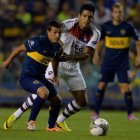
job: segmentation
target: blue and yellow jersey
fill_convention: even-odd
[[[24,43],[27,50],[27,55],[25,59],[22,72],[20,77],[25,76],[31,76],[38,77],[42,76],[44,77],[45,72],[46,68],[51,60],[53,60],[54,57],[55,59],[56,53],[60,48],[61,47],[59,43],[52,44],[48,38],[47,34],[46,36],[35,37],[31,39],[28,40]]]
[[[131,42],[131,38],[133,38],[135,40],[139,40],[139,37],[137,32],[133,25],[133,24],[130,23],[126,21],[124,21],[119,25],[117,26],[113,25],[112,21],[109,21],[104,24],[103,24],[101,32],[101,36],[100,40],[105,39],[105,45],[106,49],[104,58],[102,66],[111,67],[109,68],[118,69],[129,69],[130,67],[129,62],[129,58],[128,54],[129,48]]]

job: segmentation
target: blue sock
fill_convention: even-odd
[[[129,92],[125,92],[125,101],[126,107],[128,114],[128,115],[132,113],[133,106],[132,93],[130,90]]]
[[[39,96],[38,95],[34,102],[32,107],[30,117],[28,122],[32,120],[33,121],[35,121],[38,114],[45,101],[45,99],[43,99]]]
[[[49,128],[53,128],[54,127],[58,116],[60,111],[60,105],[56,105],[58,106],[50,104],[49,109],[50,107],[49,114],[48,127]]]
[[[98,89],[96,94],[95,101],[95,107],[94,108],[96,109],[94,109],[96,113],[100,114],[99,113],[100,109],[104,96],[105,90],[100,90]]]

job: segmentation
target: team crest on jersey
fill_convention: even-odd
[[[50,71],[49,70],[48,75],[50,75],[54,72],[52,71]]]
[[[39,84],[39,81],[38,80],[34,80],[33,83],[34,84]]]
[[[120,29],[121,35],[125,35],[126,34],[126,30],[122,29],[121,31]]]

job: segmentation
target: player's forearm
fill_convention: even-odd
[[[91,47],[86,47],[83,52],[83,53],[76,54],[72,55],[63,54],[59,59],[59,61],[63,61],[61,62],[68,61],[83,61],[84,59],[84,61],[88,59],[91,54],[93,53],[94,49],[90,48]]]
[[[13,51],[7,59],[7,61],[11,62],[20,52],[25,51],[25,49],[20,49],[23,47],[19,46],[18,47],[13,50]]]
[[[14,58],[22,51],[26,51],[26,49],[24,45],[25,44],[21,45],[14,49],[8,58],[3,62],[3,66],[4,68],[8,68],[9,65]]]
[[[101,47],[103,44],[104,40],[100,40],[96,45],[95,51],[94,54],[97,55],[99,54]]]
[[[67,56],[66,60],[69,61],[70,60],[75,61],[79,61],[86,60],[89,56],[90,55],[85,53],[81,53],[79,54],[71,55]]]
[[[52,62],[52,66],[54,73],[54,77],[58,77],[58,72],[59,60],[58,62],[55,58]]]

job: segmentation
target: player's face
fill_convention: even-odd
[[[121,22],[123,19],[124,13],[122,8],[113,8],[112,15],[113,20],[118,21],[116,22]]]
[[[79,16],[79,25],[81,29],[85,29],[89,28],[91,22],[93,22],[94,16],[93,14],[95,13],[91,12],[93,11],[83,10],[81,14],[79,14],[78,18]]]
[[[50,32],[48,29],[47,31],[48,37],[51,42],[51,43],[55,43],[59,41],[60,40],[61,32],[61,28],[51,27],[51,28]]]

